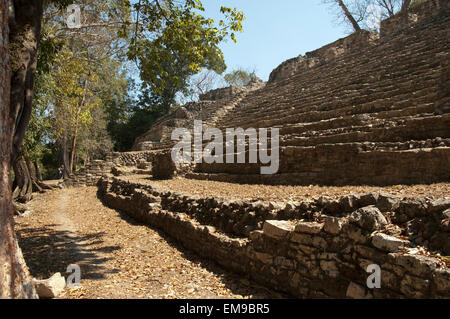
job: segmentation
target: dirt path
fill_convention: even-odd
[[[19,242],[32,275],[37,278],[46,278],[59,271],[67,277],[66,269],[69,264],[78,264],[81,269],[81,288],[66,289],[63,298],[275,298],[283,296],[259,286],[226,271],[212,262],[207,261],[184,249],[158,231],[138,223],[114,210],[105,207],[96,196],[96,187],[57,190],[37,195],[30,203],[31,212],[28,216],[16,218]]]

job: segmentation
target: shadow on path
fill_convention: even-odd
[[[32,276],[40,279],[47,278],[59,271],[63,275],[69,275],[66,272],[67,266],[71,264],[76,264],[80,266],[82,279],[100,279],[105,278],[105,274],[110,273],[118,272],[118,269],[108,270],[102,265],[111,258],[105,258],[105,254],[121,248],[120,246],[110,246],[98,248],[95,247],[103,242],[104,233],[101,232],[82,236],[76,233],[68,231],[56,230],[62,225],[56,224],[49,224],[42,227],[37,227],[33,228],[27,227],[17,231],[20,246]]]

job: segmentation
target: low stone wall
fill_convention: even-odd
[[[226,268],[240,273],[260,283],[300,298],[340,298],[344,297],[363,298],[450,298],[450,271],[445,262],[436,252],[445,250],[448,254],[450,211],[450,198],[431,201],[418,198],[413,200],[395,198],[381,194],[351,195],[336,199],[324,197],[312,202],[267,203],[258,201],[232,201],[224,199],[194,197],[159,190],[148,184],[141,185],[118,178],[102,179],[99,183],[99,194],[107,205],[120,210],[143,223],[159,228],[182,243],[186,247],[205,257],[215,261]],[[378,264],[381,269],[381,288],[366,289],[367,265]],[[421,241],[425,247],[415,245]]]
[[[206,179],[241,183],[264,184],[308,185],[312,184],[325,185],[375,185],[380,186],[400,184],[416,184],[446,182],[450,180],[450,167],[441,163],[450,163],[450,147],[423,148],[407,150],[395,150],[383,149],[379,150],[365,149],[365,144],[352,143],[354,144],[324,144],[313,147],[286,147],[281,149],[278,173],[273,175],[260,175],[261,164],[237,164],[217,163],[209,164],[205,163],[197,164],[194,174],[188,174],[188,178]]]
[[[114,158],[113,162],[117,165],[128,166],[137,166],[139,162],[143,162],[141,161],[152,163],[155,152],[153,151],[137,151],[135,152],[131,152],[115,153],[113,154]]]
[[[63,185],[65,187],[76,187],[91,186],[95,186],[102,177],[111,172],[111,168],[115,165],[114,164],[110,155],[107,160],[95,160],[89,163],[84,167],[77,171],[68,178],[64,180]]]
[[[125,152],[121,153],[117,152],[109,154],[105,160],[94,160],[86,164],[86,166],[75,172],[68,178],[63,181],[63,186],[70,187],[95,186],[102,177],[112,173],[113,168],[117,167],[116,173],[120,175],[120,166],[132,167],[136,167],[142,171],[151,170],[151,163],[153,160],[155,152],[149,151],[143,151],[141,152]]]

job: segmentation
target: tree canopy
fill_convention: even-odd
[[[68,13],[65,8],[72,1],[50,1],[43,10],[42,30],[37,67],[37,85],[34,93],[35,105],[31,113],[30,126],[25,138],[25,144],[32,159],[44,163],[44,177],[52,179],[57,166],[64,164],[69,175],[78,163],[94,158],[101,158],[113,148],[122,151],[129,150],[135,138],[145,132],[157,118],[169,112],[170,108],[176,104],[177,96],[193,96],[193,89],[200,89],[204,82],[193,84],[195,75],[201,72],[205,74],[222,74],[226,68],[225,60],[219,46],[221,42],[229,40],[236,41],[235,34],[242,31],[243,13],[236,9],[221,7],[222,20],[215,21],[204,16],[204,8],[201,1],[177,1],[167,0],[153,1],[103,0],[99,1],[85,0],[79,2],[81,26],[73,29],[67,25]],[[129,76],[139,76],[139,84],[134,83]],[[50,149],[56,146],[60,150],[56,153]],[[59,153],[59,159],[48,160]]]

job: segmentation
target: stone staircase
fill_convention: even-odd
[[[290,63],[304,63],[286,76],[277,75],[281,72],[279,67],[264,88],[249,93],[230,111],[214,123],[224,131],[228,128],[279,128],[281,152],[279,175],[275,176],[258,176],[259,164],[228,164],[218,163],[197,165],[193,178],[231,180],[239,182],[290,183],[358,184],[427,183],[450,180],[450,166],[441,163],[450,163],[450,108],[444,104],[448,103],[450,46],[449,36],[450,18],[448,2],[438,1],[438,7],[413,25],[399,32],[380,32],[387,35],[376,40],[354,42],[354,38],[367,39],[366,34],[349,36],[307,55],[307,60],[315,59],[313,64],[300,59]],[[329,52],[338,52],[343,46],[347,51],[330,58]],[[348,42],[359,46],[355,48],[343,45]],[[434,4],[426,3],[427,9]]]
[[[165,116],[152,125],[151,129],[143,135],[137,138],[133,150],[137,151],[154,150],[169,150],[176,142],[171,140],[171,134],[174,129],[179,128],[186,128],[193,131],[194,120],[202,120],[204,127],[215,127],[217,123],[236,108],[249,92],[262,88],[265,84],[261,80],[256,80],[243,87],[239,87],[233,86],[214,90],[200,96],[200,101],[186,104],[178,110],[171,114]]]

